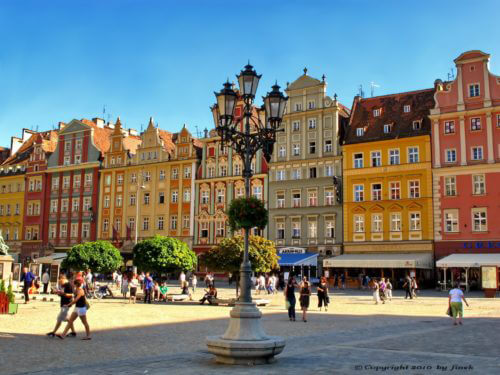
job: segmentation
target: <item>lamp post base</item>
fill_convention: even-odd
[[[227,364],[252,365],[265,364],[274,362],[274,357],[282,352],[285,346],[285,340],[280,337],[271,337],[266,335],[263,330],[260,323],[261,313],[253,302],[236,302],[235,306],[231,311],[230,325],[223,336],[213,336],[207,337],[206,343],[210,352],[216,356],[216,362]]]

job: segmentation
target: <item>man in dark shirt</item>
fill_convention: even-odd
[[[29,302],[29,290],[31,287],[36,277],[30,270],[29,272],[27,267],[23,267],[23,272],[21,276],[21,280],[19,281],[24,281],[23,290],[24,295],[25,299],[25,304]]]
[[[54,337],[57,331],[63,322],[68,320],[69,309],[69,305],[73,297],[73,289],[71,285],[67,279],[65,274],[61,274],[59,277],[59,288],[55,293],[61,297],[60,306],[60,311],[57,317],[57,321],[53,331],[47,333],[47,336]],[[77,336],[72,323],[70,327],[72,332],[67,336]]]
[[[151,304],[152,295],[153,287],[154,285],[153,280],[149,273],[146,273],[144,280],[144,303],[147,303]]]

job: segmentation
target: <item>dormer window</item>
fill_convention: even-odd
[[[469,96],[472,97],[479,97],[480,95],[480,89],[479,84],[470,84],[469,87]]]
[[[381,112],[381,109],[374,109],[373,112],[373,116],[376,117],[380,116]]]
[[[413,130],[420,130],[421,128],[421,120],[417,120],[413,121]]]
[[[356,130],[356,134],[359,138],[360,137],[364,135],[364,128],[357,128]]]
[[[387,134],[391,132],[392,130],[392,124],[385,124],[384,127],[384,133]]]
[[[404,105],[404,113],[409,113],[411,108],[410,105]]]

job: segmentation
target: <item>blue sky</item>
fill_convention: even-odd
[[[50,130],[59,121],[102,116],[106,104],[106,118],[120,116],[125,126],[140,129],[152,115],[162,128],[177,132],[185,122],[192,132],[212,127],[211,116],[208,108],[214,101],[213,90],[219,90],[228,76],[232,80],[249,59],[263,77],[257,94],[264,95],[276,78],[281,86],[298,78],[305,66],[312,77],[327,76],[329,95],[337,93],[341,101],[350,107],[361,83],[366,94],[370,96],[370,81],[377,84],[375,95],[431,87],[436,78],[446,79],[456,57],[465,50],[480,49],[492,55],[490,70],[500,75],[500,33],[497,28],[500,1],[375,1],[347,0],[343,1],[295,0],[252,1],[190,0],[181,1],[125,0],[48,1],[0,0],[0,145],[8,146],[12,135],[20,135],[22,127]]]

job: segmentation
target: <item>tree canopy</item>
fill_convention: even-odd
[[[88,269],[100,273],[104,273],[114,271],[122,264],[123,260],[118,249],[116,249],[109,241],[96,241],[94,242],[88,242],[76,245],[71,248],[62,264],[63,268],[69,268],[80,271]]]
[[[195,269],[197,262],[196,254],[190,249],[186,243],[175,238],[156,235],[155,237],[138,242],[133,249],[133,257],[134,264],[139,269],[145,271],[161,273],[166,273],[179,270],[188,271]]]

